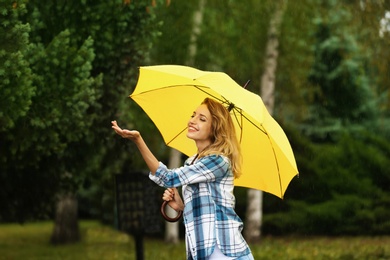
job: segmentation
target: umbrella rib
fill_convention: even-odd
[[[283,198],[283,194],[282,183],[281,178],[279,165],[277,155],[276,157],[276,153],[273,145],[272,144],[270,137],[270,136],[266,130],[264,130],[264,131],[260,129],[267,137],[269,141],[269,142],[271,145],[272,151],[275,159],[277,170],[279,182],[280,191],[282,200]],[[248,121],[250,121],[249,119]]]
[[[247,117],[246,118],[245,114],[239,111],[238,112],[239,108],[236,107],[233,109],[237,110],[238,113],[242,115],[240,116],[246,119],[246,120],[259,130],[268,136],[268,133],[253,122]],[[241,118],[241,122],[242,124],[242,120]],[[243,110],[241,109],[240,109],[241,111]],[[241,128],[242,130],[242,125]]]
[[[200,91],[203,92],[208,95],[219,101],[223,103],[226,102],[228,102],[228,100],[223,97],[224,100],[223,100],[220,98],[214,95],[213,95],[206,91],[201,88],[206,88],[210,89],[210,88],[206,86],[194,85],[192,85]]]
[[[234,116],[241,130],[240,137],[240,144],[242,139],[243,126],[242,122],[243,122],[242,118],[248,119],[246,120],[254,125],[252,126],[254,126],[261,131],[266,135],[271,145],[273,154],[275,159],[277,170],[279,182],[279,185],[281,194],[281,198],[283,198],[283,194],[282,183],[281,178],[279,165],[275,150],[270,138],[270,136],[267,131],[262,129],[255,124],[250,120],[242,113],[242,109],[235,107],[233,111],[237,111],[241,116],[240,119],[241,119],[241,123],[240,123],[238,118],[237,117],[235,112],[234,112]]]
[[[272,144],[269,134],[266,132],[265,132],[268,138],[271,145],[272,149],[276,164],[278,176],[280,189],[281,195],[282,200],[283,198],[283,194],[282,183],[281,178],[279,165],[277,155],[276,157],[276,153],[273,145]]]
[[[241,143],[242,139],[243,128],[242,113],[241,113],[237,111],[237,112],[240,116],[240,121],[236,113],[236,109],[234,109],[233,112],[234,117],[236,122],[240,129],[240,132],[239,143]]]
[[[181,131],[169,141],[166,143],[168,145],[173,141],[187,129],[187,127],[186,127]]]
[[[180,84],[176,85],[171,85],[157,88],[148,90],[135,94],[136,95],[140,95],[151,92],[160,91],[163,89],[173,88],[178,87],[186,86],[189,87],[194,87],[207,94],[213,97],[218,100],[221,100],[216,97],[201,89],[202,88],[210,88],[206,86],[205,86],[190,84]]]

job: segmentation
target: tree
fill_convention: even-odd
[[[278,59],[278,52],[280,28],[285,10],[286,10],[287,1],[281,0],[277,5],[270,22],[268,34],[268,38],[265,56],[266,57],[265,62],[264,71],[261,80],[261,96],[266,107],[272,116],[274,108],[275,82]],[[250,189],[248,191],[248,204],[246,216],[246,221],[245,236],[248,241],[256,241],[260,240],[262,216],[262,203],[263,197],[262,191]]]
[[[390,2],[386,1],[361,1],[361,5],[356,5],[350,4],[351,12],[354,14],[352,18],[355,25],[353,31],[356,36],[356,40],[363,51],[366,62],[365,69],[372,83],[371,86],[375,98],[377,98],[380,115],[379,114],[380,125],[378,130],[386,134],[390,132],[389,107],[390,109],[390,92],[389,88],[390,84],[388,74],[389,74],[390,51],[388,47],[390,43],[389,18],[390,14]]]
[[[309,81],[316,87],[316,91],[311,109],[309,124],[315,127],[306,127],[305,132],[316,140],[331,140],[335,133],[339,132],[344,127],[359,127],[371,124],[379,117],[375,110],[376,104],[371,86],[372,82],[365,68],[367,61],[361,53],[361,49],[352,33],[344,26],[345,22],[351,19],[350,13],[343,9],[339,9],[330,16],[317,19],[317,31],[315,36],[317,40],[315,47],[315,58],[312,69],[309,75]],[[336,1],[330,1],[325,4],[335,8]]]
[[[21,22],[19,16],[27,11],[23,3],[4,1],[0,1],[0,33],[1,37],[0,42],[0,94],[1,98],[0,107],[0,132],[15,128],[15,121],[19,118],[25,116],[31,105],[31,99],[35,92],[35,87],[33,84],[33,75],[29,66],[28,60],[26,60],[25,53],[30,46],[29,37],[30,26]],[[1,149],[6,149],[3,145]]]
[[[9,206],[2,218],[9,220],[17,219],[21,221],[32,218],[41,217],[49,213],[48,206],[53,200],[53,195],[59,187],[59,180],[67,171],[73,172],[72,168],[78,164],[66,167],[72,147],[88,135],[87,129],[93,123],[93,117],[84,118],[88,110],[94,106],[99,95],[98,87],[101,79],[90,77],[91,62],[95,56],[91,50],[92,40],[88,40],[79,48],[74,48],[69,45],[69,32],[65,31],[60,34],[45,49],[42,45],[34,44],[25,55],[29,61],[31,71],[35,74],[34,81],[36,91],[26,115],[18,118],[13,129],[2,134],[2,143],[8,149],[1,154],[4,161],[1,167],[5,185],[4,189],[8,196],[1,199],[14,202],[4,204]]]

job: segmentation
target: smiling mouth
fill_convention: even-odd
[[[193,132],[198,130],[194,127],[190,126],[188,127],[188,131]]]

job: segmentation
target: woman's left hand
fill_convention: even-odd
[[[168,188],[164,191],[162,199],[168,202],[168,205],[176,211],[183,211],[184,209],[184,205],[182,200],[177,189],[175,188]]]

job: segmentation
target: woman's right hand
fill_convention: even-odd
[[[184,209],[184,205],[177,188],[167,188],[164,192],[162,198],[163,200],[168,202],[168,205],[176,211],[183,211]]]

